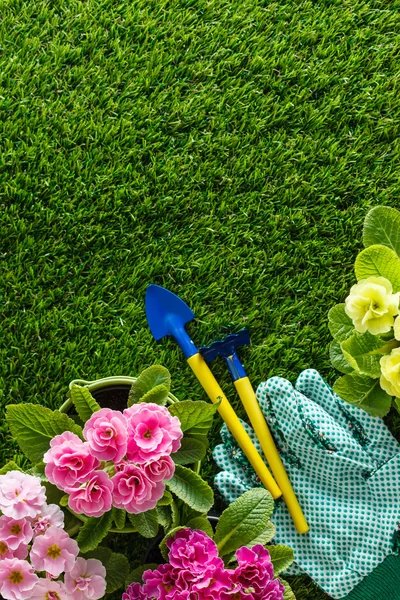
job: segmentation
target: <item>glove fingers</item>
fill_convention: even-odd
[[[247,491],[249,491],[253,486],[247,483],[242,481],[233,475],[233,474],[226,471],[222,471],[216,475],[214,479],[214,483],[216,488],[221,494],[228,503],[230,503],[234,501]]]
[[[317,403],[336,420],[339,425],[343,427],[370,456],[379,463],[385,462],[399,452],[400,446],[387,428],[382,420],[373,417],[364,411],[343,401],[328,385],[316,370],[309,369],[302,372],[299,376],[296,383],[296,389],[313,401]]]

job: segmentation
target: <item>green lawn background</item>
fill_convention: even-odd
[[[400,3],[396,1],[268,2],[253,0],[62,1],[0,0],[0,181],[1,226],[0,449],[0,462],[16,456],[3,417],[7,403],[36,402],[56,409],[64,399],[70,379],[93,379],[116,374],[135,375],[152,363],[162,363],[172,372],[174,393],[180,398],[205,399],[200,387],[172,340],[155,343],[147,327],[144,309],[144,293],[149,282],[167,286],[189,303],[197,319],[187,328],[198,346],[248,326],[253,344],[240,353],[255,386],[266,377],[279,374],[293,381],[302,369],[314,366],[332,383],[336,375],[329,363],[327,309],[344,298],[354,281],[353,262],[361,246],[362,223],[368,209],[379,204],[399,207],[399,83]],[[327,598],[310,583],[299,579],[292,583],[299,600]],[[222,363],[212,368],[240,415],[244,415]],[[388,421],[395,434],[400,432],[400,419],[393,414]],[[210,480],[215,470],[211,462],[203,471]],[[218,441],[219,420],[212,431],[212,442]]]

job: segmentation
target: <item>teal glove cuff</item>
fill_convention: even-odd
[[[346,596],[341,600],[375,600],[379,598],[386,600],[400,600],[400,555],[390,555],[382,562],[366,577]]]

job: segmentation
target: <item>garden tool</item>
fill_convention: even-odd
[[[219,404],[218,411],[256,472],[264,486],[268,489],[274,498],[280,497],[282,493],[263,461],[243,427],[240,421],[195,345],[185,330],[185,324],[194,318],[194,314],[188,306],[177,296],[165,288],[155,285],[149,285],[146,291],[146,314],[148,323],[154,338],[158,340],[167,335],[172,335],[182,350],[187,361],[212,402]]]
[[[382,421],[357,408],[346,403],[335,394],[316,371],[311,369],[301,372],[294,389],[284,378],[273,377],[259,385],[256,394],[261,408],[276,438],[294,489],[307,515],[311,531],[305,536],[298,534],[283,502],[277,504],[272,520],[276,528],[275,543],[289,545],[294,549],[297,569],[307,573],[333,598],[349,600],[400,600],[400,446]],[[220,433],[225,442],[214,449],[213,456],[223,471],[217,474],[214,483],[229,503],[254,486],[253,471],[234,450],[235,442],[224,425]],[[253,435],[247,425],[248,434]]]
[[[249,331],[245,327],[237,334],[232,334],[223,340],[219,340],[206,347],[198,349],[206,361],[210,363],[219,356],[223,357],[228,367],[233,382],[249,418],[252,426],[261,446],[262,450],[274,477],[281,491],[298,533],[306,533],[309,528],[277,450],[272,436],[258,402],[250,381],[236,351],[237,347],[250,344]]]

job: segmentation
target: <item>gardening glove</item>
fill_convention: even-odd
[[[313,369],[300,373],[295,389],[285,379],[274,377],[263,383],[257,389],[258,400],[273,433],[294,490],[310,526],[308,534],[298,534],[284,502],[278,501],[272,520],[277,530],[275,541],[289,545],[294,549],[297,565],[314,579],[332,598],[352,600],[400,599],[400,447],[382,421],[342,401]],[[224,425],[221,432],[224,443],[214,449],[213,455],[218,465],[224,470],[215,477],[215,485],[229,503],[258,483],[254,472]],[[247,430],[255,441],[255,436],[247,425]]]

